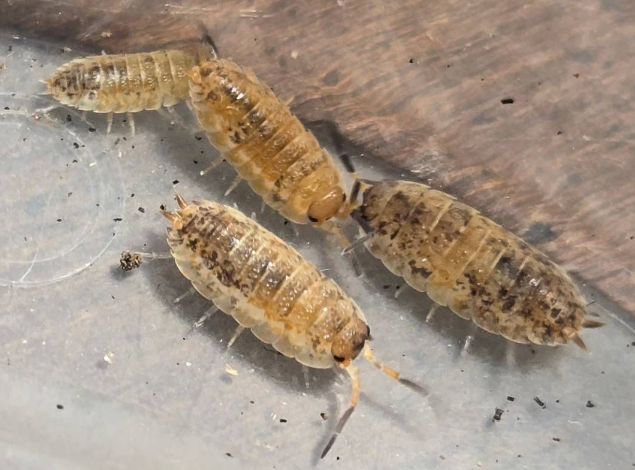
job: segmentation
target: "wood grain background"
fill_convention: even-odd
[[[292,108],[302,120],[328,122],[337,128],[341,136],[363,149],[365,158],[379,159],[410,172],[409,179],[419,179],[454,194],[532,242],[588,283],[631,312],[635,312],[635,187],[633,176],[635,172],[635,3],[631,0],[549,0],[468,2],[463,0],[334,0],[244,1],[183,0],[171,3],[148,0],[7,0],[0,5],[0,26],[30,37],[58,41],[65,45],[109,52],[150,50],[195,40],[201,36],[196,22],[202,21],[211,31],[222,55],[254,69],[284,99],[294,97]]]

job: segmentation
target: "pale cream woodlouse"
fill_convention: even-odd
[[[161,50],[153,52],[130,54],[104,55],[93,56],[75,59],[59,67],[51,77],[42,81],[48,86],[44,94],[50,94],[60,103],[85,111],[100,113],[108,113],[108,133],[113,121],[113,113],[128,113],[128,118],[133,134],[135,129],[132,113],[144,110],[159,110],[164,107],[169,108],[189,98],[187,74],[197,62],[199,52],[195,53],[179,50]]]
[[[362,203],[351,213],[368,234],[354,242],[355,247],[363,242],[371,253],[383,262],[390,271],[403,278],[412,288],[426,293],[437,304],[448,307],[459,316],[472,321],[481,328],[515,342],[556,345],[572,342],[585,350],[585,344],[577,334],[582,327],[592,328],[602,326],[602,322],[585,318],[586,306],[584,298],[566,272],[537,250],[512,233],[450,195],[419,183],[389,180],[374,182],[361,180]],[[361,185],[357,181],[351,194],[355,199]]]
[[[208,201],[188,203],[178,194],[177,199],[180,210],[175,212],[161,211],[171,224],[167,231],[170,250],[181,273],[191,281],[196,290],[239,323],[239,329],[248,328],[262,341],[270,344],[284,355],[310,367],[323,369],[337,367],[346,370],[352,379],[352,394],[349,408],[339,421],[334,434],[324,450],[322,457],[326,455],[356,406],[360,390],[359,373],[353,362],[360,353],[376,367],[397,381],[421,393],[425,393],[421,387],[406,379],[401,378],[399,373],[379,362],[366,342],[370,339],[370,331],[363,314],[354,301],[333,281],[327,278],[295,250],[256,222],[235,209]],[[123,252],[121,262],[122,268],[129,270],[139,266],[141,254]],[[151,253],[148,258],[166,257]]]
[[[317,140],[291,112],[286,104],[278,99],[269,87],[259,80],[251,70],[243,68],[230,60],[213,59],[193,68],[190,74],[190,105],[199,123],[206,133],[210,141],[222,154],[212,167],[225,160],[232,164],[239,174],[232,188],[242,179],[246,180],[254,191],[270,206],[288,219],[299,224],[313,223],[335,233],[345,245],[349,244],[335,225],[327,221],[334,217],[346,218],[350,212],[341,176],[332,158],[326,150],[321,147]]]

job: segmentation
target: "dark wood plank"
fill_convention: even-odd
[[[628,310],[635,311],[634,283],[635,259],[635,109],[635,79],[635,2],[628,0],[497,1],[466,2],[457,0],[370,2],[365,0],[311,1],[234,1],[184,0],[173,4],[149,0],[97,2],[82,0],[15,0],[0,6],[0,25],[31,35],[110,52],[147,50],[198,39],[197,21],[203,21],[212,32],[222,54],[251,67],[284,98],[294,97],[293,108],[303,120],[332,122],[344,137],[364,149],[365,158],[379,159],[412,172],[412,176],[451,192],[533,242],[587,282],[593,284]]]

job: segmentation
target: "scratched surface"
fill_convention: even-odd
[[[496,1],[421,0],[379,1],[349,0],[283,2],[278,0],[217,2],[193,0],[166,3],[150,0],[95,2],[83,0],[13,0],[0,6],[0,24],[31,36],[59,40],[64,45],[108,52],[149,50],[163,45],[180,45],[199,36],[198,21],[203,21],[213,34],[222,54],[252,67],[285,98],[294,97],[292,108],[303,120],[326,122],[370,161],[384,161],[457,196],[535,243],[572,271],[632,313],[635,309],[632,287],[635,280],[635,185],[631,184],[635,165],[635,82],[632,78],[635,60],[635,3],[631,0]]]
[[[172,261],[157,261],[125,276],[116,265],[123,249],[166,250],[165,221],[156,211],[161,203],[174,208],[174,189],[189,198],[203,197],[235,204],[296,247],[356,299],[372,327],[376,354],[431,391],[425,400],[361,363],[362,392],[359,407],[321,468],[353,469],[366,468],[529,468],[628,468],[635,464],[632,387],[635,376],[635,334],[627,316],[586,284],[581,287],[591,306],[607,323],[603,329],[584,331],[590,354],[573,347],[554,349],[509,345],[499,337],[478,331],[448,311],[439,311],[429,324],[424,321],[430,304],[425,295],[408,290],[395,300],[398,283],[371,255],[359,252],[365,276],[357,279],[336,244],[307,227],[294,228],[271,210],[260,212],[261,202],[245,184],[225,199],[222,195],[236,174],[226,165],[201,178],[199,170],[218,155],[203,138],[189,130],[192,122],[185,105],[177,108],[186,128],[168,122],[154,112],[139,113],[136,119],[137,135],[132,137],[122,117],[116,118],[112,134],[106,135],[106,116],[89,115],[86,123],[80,113],[58,107],[47,115],[37,111],[54,103],[37,94],[43,87],[38,80],[86,50],[63,50],[65,42],[44,42],[0,33],[0,115],[0,214],[0,462],[0,468],[57,469],[168,468],[252,468],[291,469],[313,467],[349,397],[348,380],[332,371],[310,371],[307,389],[302,368],[245,332],[230,350],[225,347],[237,324],[219,313],[198,330],[192,326],[210,306],[198,294],[173,302],[190,287]],[[370,177],[399,176],[400,171],[360,160],[360,171]],[[312,127],[329,149],[341,144],[327,122]],[[493,422],[496,407],[504,411],[499,421]]]

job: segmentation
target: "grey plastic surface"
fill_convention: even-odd
[[[555,349],[515,345],[479,330],[443,309],[428,324],[424,320],[431,303],[425,295],[408,290],[396,300],[394,294],[400,282],[367,253],[358,252],[366,275],[357,279],[337,244],[309,227],[294,228],[268,208],[262,213],[260,199],[244,184],[225,199],[222,195],[235,176],[232,167],[224,166],[201,178],[199,171],[217,155],[196,127],[185,105],[176,108],[184,124],[171,123],[157,113],[143,112],[135,116],[137,135],[132,137],[120,114],[109,136],[104,115],[89,114],[90,125],[74,110],[57,108],[44,115],[36,110],[56,104],[49,98],[36,95],[44,89],[39,80],[81,53],[6,35],[0,37],[0,111],[0,216],[0,342],[3,356],[0,366],[0,468],[50,469],[171,468],[305,468],[315,464],[350,396],[348,377],[331,371],[310,371],[308,389],[301,365],[278,354],[246,332],[229,351],[226,345],[236,325],[231,318],[219,313],[197,330],[192,325],[210,306],[198,294],[173,302],[190,287],[171,261],[155,261],[128,275],[119,271],[118,258],[123,249],[165,252],[165,221],[156,211],[161,203],[173,208],[175,189],[188,199],[203,198],[234,204],[293,245],[336,280],[357,300],[372,327],[375,354],[430,390],[427,400],[394,383],[360,359],[362,386],[360,405],[321,468],[468,469],[472,468],[583,469],[635,467],[635,403],[632,398],[635,375],[635,336],[630,318],[615,311],[583,285],[592,311],[600,313],[608,325],[582,334],[591,352],[571,346]],[[378,168],[358,168],[363,175],[374,177],[388,174]],[[504,410],[500,421],[492,421],[496,407]],[[474,338],[466,352],[462,348],[469,334]],[[227,365],[236,370],[236,376],[226,373]],[[533,399],[538,396],[547,406],[541,407]]]

